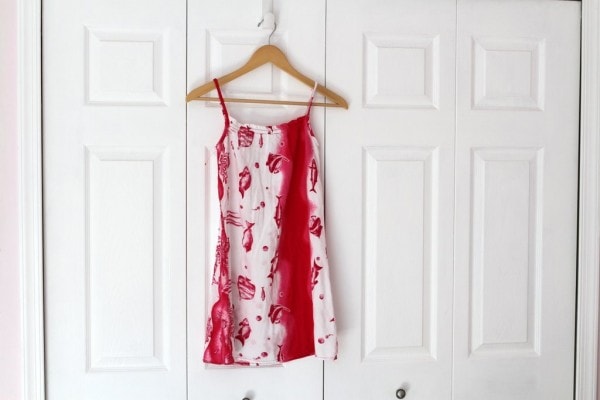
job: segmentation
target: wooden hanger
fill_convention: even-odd
[[[246,64],[230,73],[218,78],[219,83],[225,84],[267,63],[273,64],[310,87],[314,87],[315,81],[302,74],[292,66],[285,55],[278,47],[269,44],[261,47],[254,52]],[[332,102],[313,102],[313,106],[334,107],[348,108],[347,101],[339,95],[323,86],[318,83],[316,91],[319,93],[332,100]],[[216,88],[212,80],[193,90],[186,97],[187,103],[194,100],[215,101],[219,101],[219,97],[209,97],[203,96]],[[301,105],[308,105],[308,102],[299,101],[277,100],[234,98],[224,98],[225,102],[257,103],[266,104]]]

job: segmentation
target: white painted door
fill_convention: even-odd
[[[240,399],[316,400],[322,398],[323,362],[313,357],[287,363],[283,367],[261,368],[222,368],[207,366],[202,363],[206,315],[209,306],[206,302],[209,279],[214,261],[218,223],[218,197],[216,191],[215,145],[222,133],[224,121],[219,103],[207,103],[196,101],[188,105],[188,337],[189,399],[204,398],[213,400]],[[214,77],[218,77],[242,65],[256,48],[267,43],[271,31],[256,28],[262,16],[261,1],[233,0],[226,2],[209,2],[198,0],[190,0],[188,12],[188,91]],[[300,2],[274,2],[274,11],[277,16],[277,28],[270,41],[286,51],[292,64],[304,73],[322,82],[324,78],[325,20],[325,3],[320,0],[307,0]],[[307,101],[312,90],[276,68],[265,66],[222,87],[227,97],[290,98]],[[239,121],[266,124],[286,121],[307,112],[303,107],[254,106],[229,103],[228,112]],[[311,111],[311,121],[320,142],[324,142],[324,109],[316,107]]]
[[[352,1],[328,0],[327,71],[328,83],[351,100],[350,111],[327,110],[326,185],[326,204],[330,258],[339,336],[339,361],[325,365],[325,399],[394,399],[397,389],[404,388],[409,399],[450,399],[452,388],[452,321],[455,101],[455,55],[456,9],[454,0]]]
[[[377,1],[349,2],[328,0],[327,77],[352,100],[350,113],[326,112],[327,211],[340,340],[339,362],[325,365],[325,399],[362,399],[366,398],[463,399],[522,399],[573,398],[578,134],[579,4],[575,2],[458,1]]]
[[[186,400],[186,189],[185,70],[186,48],[186,1],[85,1],[44,1],[43,39],[44,43],[44,206],[47,400],[80,399],[163,399]]]
[[[461,400],[538,399],[566,399],[573,398],[577,221],[578,128],[580,3],[568,1],[544,2],[487,2],[460,0],[458,9],[456,185],[455,257],[454,397]]]

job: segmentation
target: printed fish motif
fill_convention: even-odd
[[[205,350],[203,359],[209,363],[214,359],[218,360],[222,358],[223,363],[228,364],[233,363],[231,337],[233,332],[231,308],[227,302],[227,296],[220,296],[219,300],[214,305],[211,311],[211,315],[212,325],[208,344]]]
[[[264,143],[263,140],[263,134],[260,134],[259,141],[259,147],[262,148]]]
[[[239,324],[240,327],[236,336],[235,335],[235,339],[239,340],[242,344],[243,345],[245,344],[245,340],[248,339],[251,333],[251,328],[249,322],[247,318],[244,318]]]
[[[278,154],[269,153],[266,164],[268,167],[270,172],[275,174],[280,172],[283,161],[289,161],[285,156]]]
[[[248,167],[246,166],[240,174],[239,172],[239,191],[243,199],[244,195],[244,194],[246,190],[250,187],[252,178]]]
[[[237,285],[240,298],[246,300],[250,300],[254,298],[256,287],[249,278],[241,275],[238,278]]]
[[[253,243],[253,237],[252,228],[255,224],[251,222],[247,221],[246,222],[246,227],[243,232],[242,243],[242,245],[246,251],[247,253],[251,250]]]
[[[253,130],[246,126],[241,126],[238,131],[238,146],[241,147],[249,147],[252,145],[254,137],[255,134]]]
[[[275,212],[274,219],[278,228],[282,227],[281,226],[282,214],[281,196],[276,196],[277,200],[277,203],[275,208]]]
[[[310,218],[309,225],[309,232],[318,237],[320,237],[323,227],[320,218],[316,216],[312,215]]]
[[[282,305],[278,304],[272,304],[269,311],[268,316],[270,319],[272,323],[277,324],[281,322],[282,313],[285,311],[289,313],[290,309]]]
[[[313,261],[312,274],[311,289],[314,289],[315,286],[318,282],[318,277],[320,270],[324,269],[323,268],[323,267],[318,265],[316,261],[316,260]]]
[[[317,182],[318,176],[318,171],[316,162],[314,158],[309,166],[310,172],[310,179],[312,186],[313,187],[309,190],[312,192],[316,193],[315,186]]]
[[[215,270],[213,278],[213,283],[217,283],[219,296],[218,300],[213,306],[210,313],[211,323],[210,337],[205,350],[203,358],[206,362],[219,361],[226,364],[234,363],[233,358],[231,353],[232,347],[230,338],[233,334],[233,310],[230,302],[231,282],[229,278],[228,258],[229,244],[229,240],[225,234],[223,217],[221,215],[221,231],[217,248],[217,256],[215,262]]]
[[[266,296],[265,289],[266,288],[262,287],[261,292],[261,300],[264,301],[265,301]]]

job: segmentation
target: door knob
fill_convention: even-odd
[[[396,391],[396,397],[399,399],[404,399],[406,396],[406,390],[402,388],[401,388]]]

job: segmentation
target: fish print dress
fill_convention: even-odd
[[[324,359],[335,359],[337,355],[337,340],[323,222],[323,188],[319,173],[318,144],[310,126],[309,117],[314,91],[306,114],[283,124],[268,126],[241,123],[229,116],[218,82],[214,79],[225,119],[225,128],[216,148],[220,213],[215,262],[210,283],[204,361],[211,364],[272,365],[312,355]]]

